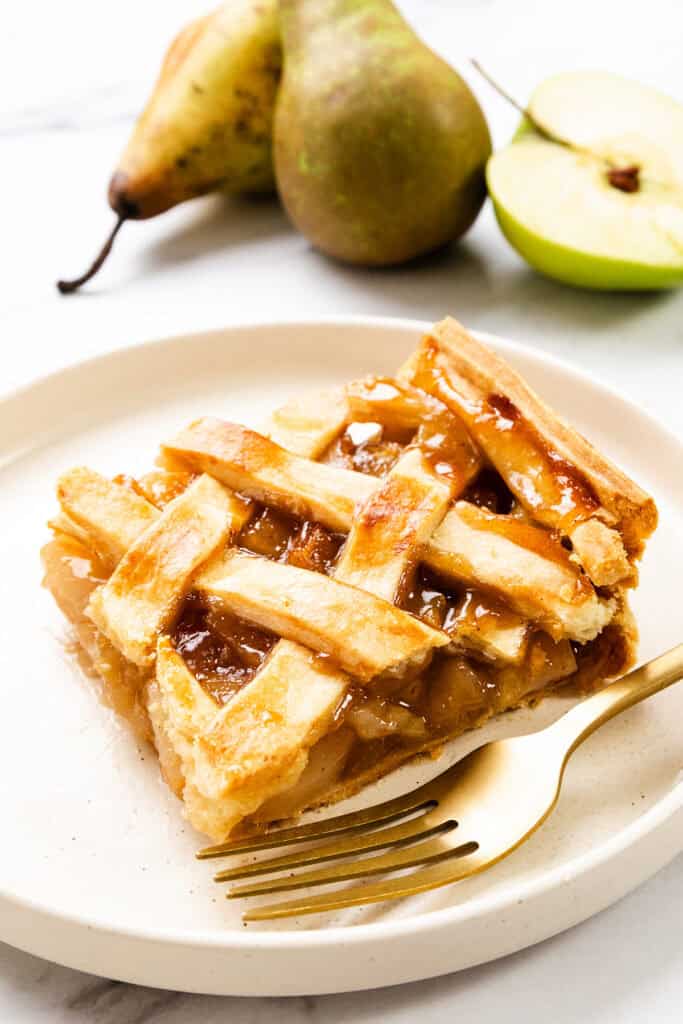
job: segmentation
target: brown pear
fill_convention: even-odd
[[[276,0],[227,0],[216,11],[187,25],[169,47],[153,92],[112,177],[109,188],[109,202],[118,219],[110,237],[89,271],[77,280],[57,283],[61,292],[72,292],[95,274],[110,251],[115,236],[125,220],[151,218],[189,199],[218,189],[231,193],[264,192],[275,188],[271,149],[273,112],[281,68],[281,53]]]
[[[390,0],[280,0],[280,20],[284,51],[284,74],[277,102],[274,130],[274,151],[278,190],[292,221],[314,246],[341,260],[354,264],[385,265],[402,263],[460,237],[474,221],[486,196],[484,170],[491,148],[488,126],[475,98],[461,77],[418,38]]]

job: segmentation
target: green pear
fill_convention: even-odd
[[[548,276],[572,285],[605,290],[665,289],[683,283],[683,106],[652,88],[607,72],[574,72],[555,75],[538,85],[528,106],[529,118],[525,118],[511,143],[492,157],[487,168],[487,182],[499,223],[509,242],[531,266]]]
[[[194,197],[219,189],[228,193],[273,191],[275,186],[272,159],[272,123],[281,67],[281,50],[276,0],[227,0],[217,10],[186,25],[170,46],[148,104],[140,117],[109,185],[109,202],[118,217],[114,230],[90,270],[77,280],[57,283],[61,292],[72,292],[96,273],[111,249],[115,236],[125,219],[148,219]]]
[[[280,16],[284,55],[284,74],[276,106],[274,129],[274,154],[278,189],[292,222],[317,248],[341,260],[362,265],[397,265],[460,237],[474,221],[485,198],[484,168],[491,149],[487,123],[474,96],[459,75],[416,36],[390,0],[280,0]]]

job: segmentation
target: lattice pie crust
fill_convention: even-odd
[[[626,594],[637,582],[636,562],[658,518],[653,501],[546,406],[510,367],[449,318],[436,326],[394,378],[362,380],[323,395],[307,395],[275,412],[261,433],[220,419],[200,418],[162,446],[157,468],[137,480],[124,476],[110,480],[87,468],[70,469],[58,482],[59,513],[50,523],[54,537],[43,550],[47,585],[75,630],[83,663],[101,680],[104,697],[158,753],[163,774],[197,829],[220,841],[236,828],[279,819],[352,793],[412,756],[430,750],[503,710],[533,702],[560,685],[592,689],[633,661],[636,635]]]

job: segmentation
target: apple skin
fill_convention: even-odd
[[[527,229],[498,204],[491,193],[494,209],[499,226],[509,243],[530,266],[547,277],[575,287],[606,291],[643,291],[671,289],[683,285],[683,266],[658,266],[594,255],[550,241]]]

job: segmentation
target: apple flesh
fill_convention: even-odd
[[[535,121],[558,139],[570,141],[570,146],[542,137],[525,118],[510,144],[489,159],[486,179],[500,227],[510,243],[531,266],[546,275],[572,285],[605,290],[665,289],[683,284],[683,107],[661,92],[613,74],[600,72],[572,72],[555,75],[538,85],[527,108]]]

